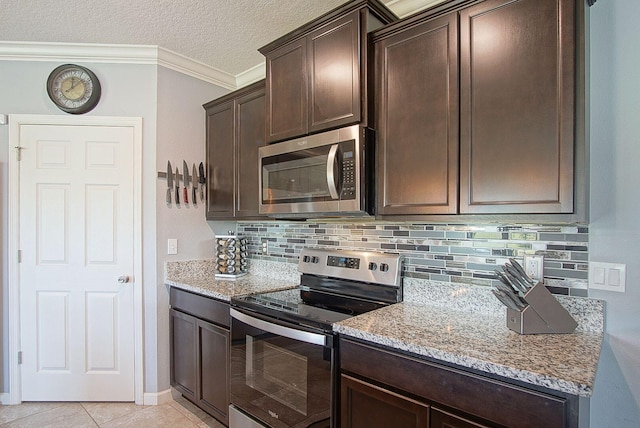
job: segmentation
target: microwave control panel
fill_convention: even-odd
[[[356,173],[355,150],[355,142],[352,140],[339,143],[340,144],[342,155],[342,187],[340,199],[344,200],[355,199],[356,197]]]

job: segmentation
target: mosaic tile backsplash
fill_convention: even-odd
[[[588,281],[588,226],[514,225],[473,225],[369,222],[357,223],[329,222],[325,223],[271,221],[267,222],[237,222],[237,233],[247,238],[250,258],[284,262],[297,263],[301,248],[319,247],[374,251],[384,251],[402,253],[405,257],[404,276],[469,285],[492,286],[496,280],[493,272],[512,257],[521,262],[525,254],[543,255],[545,283],[552,293],[586,297]]]

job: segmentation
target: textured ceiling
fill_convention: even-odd
[[[0,0],[0,40],[22,42],[46,42],[157,45],[233,75],[241,73],[261,63],[265,60],[257,49],[307,22],[344,3],[347,0],[82,0],[78,1],[60,0]],[[383,0],[393,11],[395,3],[406,8],[408,2],[415,11],[414,4],[430,4],[435,0]]]

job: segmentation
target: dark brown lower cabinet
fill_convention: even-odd
[[[227,366],[229,366],[229,331],[198,319],[197,326],[199,352],[197,354],[199,360],[197,365],[199,372],[198,378],[200,382],[197,391],[197,404],[208,413],[228,424],[228,387],[229,383]]]
[[[197,320],[195,317],[170,309],[171,357],[171,372],[170,381],[172,386],[182,393],[183,396],[193,402],[196,401],[197,366],[196,345],[197,341],[196,334],[196,326]]]
[[[536,390],[438,363],[380,348],[374,345],[340,338],[340,424],[344,428],[409,427],[454,428],[509,427],[514,428],[579,428],[579,397],[550,390]]]
[[[487,426],[485,425],[479,424],[458,416],[451,413],[440,410],[432,407],[431,410],[431,419],[430,428],[482,428]]]
[[[342,428],[362,428],[383,427],[406,428],[484,428],[488,426],[470,420],[450,412],[435,408],[425,403],[356,378],[342,374],[341,378],[342,416]]]
[[[229,324],[229,304],[207,297],[172,288],[171,293],[170,326],[171,358],[171,385],[185,397],[219,421],[227,425],[229,400],[228,388],[229,382],[229,345],[230,341]]]
[[[406,428],[420,427],[429,428],[429,406],[401,395],[346,375],[341,375],[341,395],[342,399],[341,414],[341,427],[346,428],[362,428],[383,427]]]

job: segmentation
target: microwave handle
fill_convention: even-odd
[[[334,166],[336,161],[339,144],[334,144],[330,149],[327,159],[326,174],[329,192],[332,199],[339,199],[338,189],[338,185],[334,172]]]

